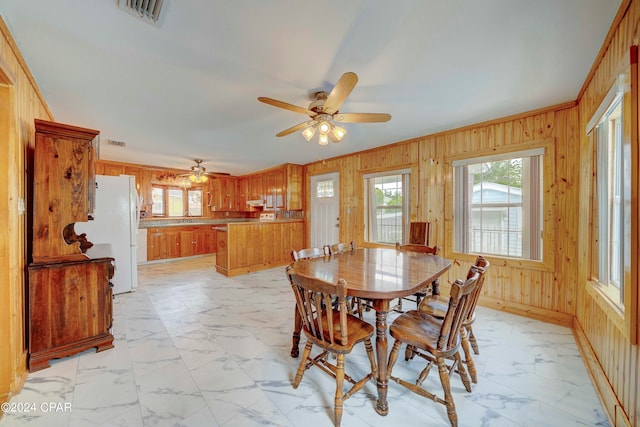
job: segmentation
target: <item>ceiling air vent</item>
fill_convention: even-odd
[[[164,0],[117,0],[120,7],[137,16],[147,22],[157,25],[159,25],[160,16]]]

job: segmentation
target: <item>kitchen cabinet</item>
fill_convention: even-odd
[[[285,210],[303,210],[304,206],[304,194],[303,190],[304,180],[304,171],[303,166],[294,164],[286,164],[286,173],[285,200]]]
[[[206,233],[207,245],[207,253],[217,253],[217,241],[216,230],[211,227],[207,227]]]
[[[175,227],[168,227],[164,228],[153,228],[148,230],[148,260],[151,261],[161,259],[176,258],[181,256],[181,231]]]
[[[227,241],[227,233],[228,227],[216,229],[216,244],[217,248],[216,257],[216,270],[228,276],[228,268],[229,264],[228,260]]]
[[[286,209],[286,205],[284,197],[286,182],[286,172],[284,168],[271,171],[264,174],[264,189],[265,193],[264,197],[265,203],[264,210],[282,210]]]
[[[112,285],[110,281],[114,272],[114,259],[108,256],[91,258],[86,253],[94,245],[88,240],[91,236],[77,235],[74,228],[76,222],[87,222],[92,215],[95,190],[95,168],[94,151],[99,131],[35,119],[34,177],[32,262],[28,267],[27,308],[27,324],[28,370],[35,371],[49,367],[49,360],[68,356],[93,348],[100,351],[113,347],[113,336],[110,332],[112,324]]]
[[[249,200],[264,200],[265,189],[264,188],[264,176],[261,174],[249,175]]]
[[[196,227],[198,228],[180,231],[180,257],[188,256],[199,255],[208,253],[208,227]]]
[[[212,253],[216,252],[215,235],[211,225],[179,225],[181,226],[155,227],[147,229],[147,259],[151,261]]]
[[[258,174],[249,175],[249,200],[262,200],[264,203],[264,210],[302,210],[304,205],[303,194],[303,169],[302,165],[286,164]]]
[[[236,199],[236,184],[237,178],[233,177],[217,177],[212,179],[212,182],[210,186],[210,190],[212,194],[212,200],[211,211],[239,211],[238,205]]]
[[[249,187],[249,177],[242,177],[238,179],[236,187],[236,193],[237,203],[239,211],[246,212],[250,211],[250,207],[247,205],[247,201],[250,200]]]

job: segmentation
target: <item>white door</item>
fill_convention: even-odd
[[[337,172],[328,174],[311,176],[310,181],[310,207],[311,247],[321,247],[327,244],[338,243],[339,235],[339,174]]]

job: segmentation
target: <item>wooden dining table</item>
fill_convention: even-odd
[[[340,278],[347,281],[347,295],[370,300],[376,313],[376,356],[378,367],[377,384],[378,398],[375,410],[381,415],[388,415],[387,391],[388,385],[387,361],[388,353],[387,330],[387,315],[393,300],[411,295],[429,286],[451,267],[452,261],[436,255],[413,252],[408,252],[387,248],[360,248],[340,254],[312,259],[297,260],[293,265],[293,273],[336,284]],[[296,332],[299,341],[301,325],[296,320],[292,356],[297,356],[299,342],[295,342]]]

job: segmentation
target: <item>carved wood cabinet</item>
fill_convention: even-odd
[[[99,351],[113,347],[113,337],[110,331],[112,324],[112,286],[110,282],[114,271],[113,258],[103,255],[92,258],[85,253],[93,246],[85,235],[76,235],[74,228],[76,222],[85,222],[91,219],[95,188],[94,157],[94,146],[99,131],[35,119],[34,184],[32,261],[28,268],[29,278],[27,298],[29,370],[34,371],[48,367],[50,359],[68,356],[94,347]]]

